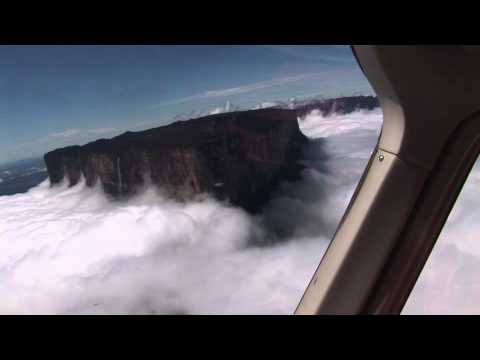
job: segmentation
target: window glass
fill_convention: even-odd
[[[376,98],[348,46],[281,46],[0,46],[0,313],[29,314],[285,314],[293,313],[334,232],[376,144],[383,118]]]
[[[480,246],[478,235],[480,228],[480,216],[477,210],[480,206],[479,200],[477,195],[480,187],[480,164],[477,160],[458,198],[436,243],[402,312],[404,314],[480,314],[479,302],[480,298]]]

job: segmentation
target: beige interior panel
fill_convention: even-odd
[[[401,229],[407,218],[410,208],[415,201],[426,177],[426,172],[421,168],[404,163],[393,154],[380,150],[374,155],[375,159],[353,204],[341,227],[337,231],[335,238],[325,255],[317,272],[313,278],[304,296],[297,309],[296,314],[311,314],[316,313],[320,310],[330,314],[343,314],[354,313],[359,310],[361,304],[358,300],[368,295],[368,290],[374,283],[375,275],[382,267],[384,258],[389,252],[394,243],[395,234]],[[359,258],[369,260],[364,264],[354,261]],[[398,189],[398,193],[394,194],[388,190],[392,188]]]

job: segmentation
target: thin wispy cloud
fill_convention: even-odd
[[[347,45],[337,45],[323,46],[323,51],[319,53],[308,51],[308,47],[295,45],[265,45],[264,47],[277,52],[308,60],[328,62],[338,64],[355,64],[355,60],[351,53],[351,51]],[[330,50],[328,52],[324,50]]]
[[[17,145],[17,148],[30,146],[35,145],[54,143],[57,141],[73,138],[86,138],[93,135],[110,134],[118,130],[115,128],[95,128],[85,129],[71,128],[73,129],[68,129],[58,132],[51,133],[41,138],[31,141],[23,142]]]
[[[320,78],[326,75],[323,71],[319,73],[313,73],[277,78],[268,80],[225,89],[210,90],[190,96],[156,104],[151,107],[153,109],[168,105],[178,104],[196,100],[226,97],[239,95],[280,86],[287,84],[310,79]],[[331,75],[332,71],[328,74]]]
[[[112,132],[116,130],[115,128],[93,128],[91,129],[68,129],[61,132],[53,133],[49,134],[48,137],[59,138],[72,137],[70,136],[80,135],[99,134],[108,133]]]
[[[67,129],[67,130],[60,132],[52,133],[47,136],[47,137],[58,138],[67,138],[78,134],[83,130],[77,129]]]

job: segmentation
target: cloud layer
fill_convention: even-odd
[[[107,199],[100,188],[86,188],[83,183],[69,189],[65,185],[49,188],[48,180],[25,194],[0,197],[0,313],[42,314],[83,313],[117,314],[185,313],[202,314],[289,314],[293,312],[321,257],[350,198],[377,140],[382,120],[381,110],[324,118],[316,112],[299,121],[302,131],[314,139],[306,150],[306,162],[309,166],[299,183],[285,183],[261,216],[252,217],[241,210],[211,199],[187,203],[171,202],[152,189],[127,202],[117,202]]]

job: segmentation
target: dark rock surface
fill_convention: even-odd
[[[108,140],[103,139],[81,146],[72,146],[48,152],[44,157],[51,183],[60,183],[65,176],[71,185],[78,183],[83,175],[88,186],[93,186],[97,181],[101,182],[106,192],[116,197],[133,194],[145,185],[154,184],[178,199],[186,200],[200,193],[209,193],[222,200],[227,199],[233,204],[256,213],[269,199],[279,181],[296,181],[303,166],[299,163],[303,144],[308,140],[299,130],[296,111],[283,109],[263,109],[213,115],[138,132],[128,132]]]

